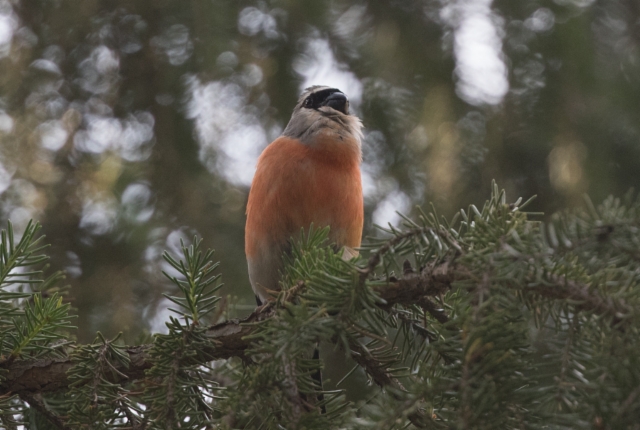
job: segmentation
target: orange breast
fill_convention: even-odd
[[[313,145],[305,145],[287,137],[280,137],[268,146],[260,157],[248,200],[245,245],[247,256],[251,259],[262,258],[261,253],[278,252],[291,237],[298,234],[301,228],[307,230],[312,223],[317,227],[330,226],[330,239],[340,246],[358,247],[361,242],[363,219],[363,201],[360,168],[360,151],[354,142],[337,141],[330,139],[321,139]]]

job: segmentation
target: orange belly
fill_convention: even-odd
[[[247,221],[245,233],[245,249],[248,261],[251,283],[255,291],[262,299],[266,299],[264,289],[277,290],[282,262],[282,254],[287,250],[290,238],[298,235],[301,229],[308,230],[312,222],[315,227],[330,226],[330,240],[338,246],[359,247],[361,242],[363,222],[363,198],[359,165],[360,157],[359,149],[349,142],[325,140],[313,145],[305,145],[286,137],[280,137],[268,146],[260,157],[250,193],[247,208]]]

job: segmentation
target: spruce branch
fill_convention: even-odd
[[[180,277],[172,276],[163,272],[179,289],[182,294],[180,297],[165,295],[169,300],[178,305],[178,309],[170,309],[180,317],[171,317],[167,324],[168,334],[156,335],[154,344],[148,349],[147,360],[151,366],[145,371],[146,385],[142,400],[146,407],[144,414],[145,422],[152,428],[179,428],[188,422],[190,427],[210,422],[212,409],[207,399],[217,387],[217,383],[208,376],[209,370],[206,364],[216,358],[208,353],[216,350],[215,345],[207,336],[207,330],[204,324],[209,315],[213,313],[220,298],[214,294],[222,285],[219,281],[220,275],[212,275],[219,264],[212,261],[213,249],[202,252],[200,248],[202,240],[194,237],[193,243],[188,247],[181,241],[183,260],[177,260],[165,252],[162,257],[179,273]]]
[[[49,409],[44,403],[42,399],[40,394],[33,394],[28,392],[20,393],[20,398],[27,403],[41,415],[46,418],[49,423],[50,423],[58,429],[63,430],[71,430],[72,428],[66,425],[65,421],[58,415],[54,412]]]
[[[388,387],[404,390],[403,386],[382,363],[371,354],[371,351],[358,342],[354,340],[348,343],[351,351],[351,356],[354,361],[363,368],[376,384],[381,388]]]
[[[538,286],[533,288],[532,291],[548,299],[563,300],[569,300],[578,304],[577,309],[591,312],[597,315],[610,318],[613,326],[617,326],[634,314],[634,309],[629,306],[623,299],[616,299],[610,296],[604,297],[588,285],[579,283],[562,276],[552,275],[550,278],[551,284]]]
[[[0,426],[4,426],[8,430],[18,430],[20,425],[20,429],[24,424],[22,418],[26,409],[24,403],[17,394],[6,395],[0,396]]]
[[[290,424],[293,429],[296,429],[300,421],[303,411],[301,394],[298,388],[296,372],[295,366],[292,362],[288,354],[284,353],[281,357],[285,377],[282,383],[285,393],[292,406],[292,415]]]
[[[637,331],[639,267],[627,250],[640,243],[640,211],[624,210],[613,202],[576,217],[562,216],[547,226],[529,220],[520,203],[506,204],[504,192],[494,186],[490,200],[482,207],[461,211],[461,222],[442,220],[434,210],[387,232],[392,236],[372,244],[370,258],[344,261],[326,243],[327,231],[310,231],[291,251],[280,294],[245,318],[206,326],[217,319],[215,290],[218,284],[208,252],[200,253],[197,239],[190,248],[183,247],[183,262],[166,255],[165,259],[180,275],[170,276],[182,295],[170,297],[179,315],[168,322],[169,334],[156,336],[154,344],[135,347],[118,346],[123,359],[108,359],[106,343],[96,342],[89,361],[95,369],[73,383],[73,390],[85,390],[92,410],[102,408],[110,419],[117,415],[119,424],[141,428],[161,428],[223,422],[238,427],[287,425],[293,428],[314,428],[323,424],[339,427],[367,418],[348,406],[340,391],[323,391],[327,413],[321,415],[313,399],[321,392],[311,376],[322,364],[309,356],[318,341],[328,341],[340,346],[379,388],[378,412],[367,411],[368,417],[380,416],[377,423],[435,428],[441,424],[469,428],[536,428],[545,423],[560,426],[598,421],[597,427],[625,428],[637,412],[637,360],[630,354]],[[0,394],[25,393],[36,396],[69,387],[69,361],[65,356],[20,354],[11,362],[5,362]],[[119,390],[132,383],[145,389],[143,395],[121,392],[110,399],[102,393],[111,388]],[[214,394],[217,379],[229,386],[224,399]],[[544,334],[539,341],[550,353],[531,340],[535,329]],[[209,365],[211,360],[240,359]],[[549,403],[547,393],[561,395]],[[599,226],[616,225],[597,233]],[[574,405],[558,411],[561,403]]]
[[[391,239],[386,241],[384,245],[379,247],[369,258],[365,267],[360,270],[360,284],[364,283],[375,271],[381,262],[384,255],[392,251],[395,246],[400,244],[408,239],[418,236],[424,235],[425,233],[433,231],[430,227],[419,227],[418,228],[414,228],[400,234],[396,235]]]
[[[63,303],[62,297],[57,293],[44,300],[40,293],[32,295],[32,302],[24,310],[23,318],[14,318],[14,331],[7,334],[14,346],[9,357],[4,364],[10,363],[22,354],[37,351],[41,354],[48,352],[54,349],[59,349],[67,343],[54,343],[53,340],[64,340],[64,336],[61,331],[74,328],[69,322],[70,316],[68,315],[70,306],[68,303]]]
[[[7,225],[7,229],[0,231],[0,374],[15,360],[27,354],[32,357],[59,351],[68,343],[65,339],[64,331],[74,327],[69,324],[69,305],[62,302],[61,294],[55,290],[56,284],[64,277],[59,271],[43,280],[43,271],[40,266],[48,257],[41,252],[48,246],[40,244],[45,236],[36,236],[41,226],[30,220],[20,238],[17,242],[11,221]],[[17,291],[6,291],[10,286]],[[34,288],[39,284],[39,291]]]
[[[447,259],[442,262],[426,266],[418,273],[409,273],[394,282],[389,282],[386,286],[375,287],[376,293],[386,302],[388,306],[399,304],[404,305],[425,305],[420,302],[422,297],[436,297],[449,291],[452,287],[454,282],[468,279],[470,275],[463,273],[461,268]]]
[[[71,356],[73,366],[68,372],[68,377],[71,382],[67,396],[74,400],[68,414],[68,424],[75,426],[93,426],[97,428],[104,428],[113,427],[118,421],[131,414],[130,409],[135,409],[138,414],[142,411],[131,402],[128,396],[129,392],[119,384],[114,384],[110,380],[126,381],[129,377],[117,369],[130,367],[129,356],[124,351],[124,346],[117,344],[121,334],[110,340],[106,339],[99,331],[94,343],[78,347]]]
[[[425,311],[429,313],[433,317],[441,324],[446,324],[449,320],[449,318],[445,311],[437,306],[437,305],[425,295],[418,300],[416,304]]]
[[[7,229],[0,232],[0,286],[9,285],[15,283],[39,283],[43,281],[29,278],[42,272],[39,271],[21,272],[14,272],[17,268],[36,265],[46,260],[48,256],[39,253],[48,246],[39,244],[44,238],[44,236],[35,237],[41,227],[39,223],[30,220],[26,227],[24,233],[16,245],[15,240],[15,235],[12,223],[9,221],[7,225]]]
[[[245,358],[251,342],[248,338],[255,332],[255,324],[268,319],[274,315],[276,308],[271,301],[243,319],[234,319],[209,326],[204,333],[207,343],[203,346],[199,358],[186,358],[184,363],[198,365],[212,360],[227,359],[233,357]],[[378,306],[385,311],[396,304],[416,304],[425,296],[434,297],[450,289],[454,282],[470,280],[456,267],[446,262],[417,274],[412,274],[410,278],[375,287],[375,294],[384,301]],[[68,385],[66,373],[71,366],[71,360],[67,358],[45,358],[37,360],[18,361],[6,367],[7,373],[5,380],[0,383],[0,395],[12,392],[43,392],[56,391]],[[611,298],[604,299],[586,285],[568,283],[563,279],[558,277],[555,284],[532,288],[534,292],[548,299],[570,299],[582,304],[592,305],[588,309],[595,314],[605,316],[613,315],[621,309],[627,311],[627,307],[622,303]],[[129,367],[119,366],[115,368],[130,380],[136,380],[144,377],[144,372],[150,368],[149,351],[153,345],[146,345],[124,347],[130,362]],[[304,284],[300,283],[295,291],[299,294],[304,290]],[[125,379],[115,377],[110,381],[116,383]],[[289,291],[289,300],[293,300],[295,296]]]
[[[573,362],[572,354],[574,351],[576,341],[579,319],[577,315],[574,315],[571,322],[569,323],[569,327],[563,347],[560,354],[560,371],[557,380],[557,391],[556,398],[558,407],[563,408],[567,406],[573,409],[574,405],[573,396],[572,392],[576,389],[575,384],[568,381]]]
[[[638,406],[638,399],[640,399],[640,386],[629,393],[629,394],[617,409],[615,415],[613,418],[613,422],[619,421],[623,421],[623,418],[629,416],[629,418],[634,419],[632,415],[634,408],[637,412]]]
[[[435,333],[430,332],[427,328],[421,325],[420,322],[414,319],[402,312],[400,312],[392,308],[389,312],[400,320],[402,323],[407,325],[427,342],[431,343],[436,342],[438,338]],[[443,359],[446,364],[450,364],[453,363],[454,359],[453,357],[446,353],[438,350],[438,355]]]
[[[182,294],[181,298],[165,294],[165,297],[178,306],[178,309],[170,309],[182,317],[187,325],[191,323],[198,325],[202,324],[201,320],[214,310],[220,298],[214,295],[223,285],[219,282],[220,274],[212,275],[213,271],[218,268],[219,262],[214,263],[211,259],[215,251],[208,249],[204,253],[199,249],[203,240],[194,237],[193,244],[187,247],[181,239],[180,243],[184,259],[178,261],[167,252],[163,252],[163,259],[168,263],[181,275],[182,279],[170,275],[163,270],[163,274],[177,286]]]

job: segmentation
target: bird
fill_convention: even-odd
[[[283,268],[283,256],[292,249],[291,238],[299,235],[301,229],[329,227],[329,240],[343,252],[342,257],[347,259],[358,254],[354,249],[361,245],[364,216],[364,206],[360,166],[362,159],[362,121],[349,111],[349,99],[340,89],[317,85],[305,89],[300,96],[293,110],[290,120],[281,135],[268,145],[259,157],[249,193],[246,213],[245,246],[250,283],[259,306],[272,299],[280,287],[280,279]]]

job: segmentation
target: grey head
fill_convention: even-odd
[[[338,89],[326,86],[317,85],[308,88],[303,91],[293,111],[292,116],[283,133],[284,136],[295,138],[306,144],[313,144],[315,138],[320,134],[333,133],[340,138],[351,138],[356,140],[359,146],[362,135],[361,129],[362,125],[360,119],[350,114],[348,97]]]

